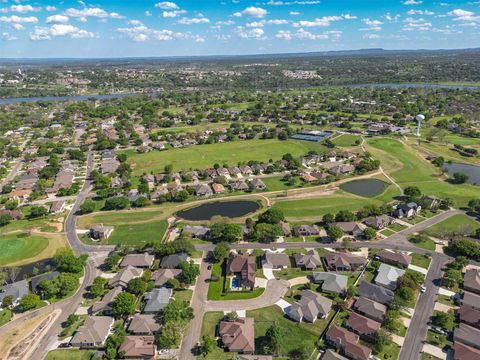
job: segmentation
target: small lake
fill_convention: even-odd
[[[458,172],[466,174],[468,177],[467,183],[476,185],[480,185],[480,166],[476,165],[460,163],[445,163],[444,168],[448,173],[451,177],[454,173]]]
[[[340,188],[345,191],[359,196],[368,197],[374,197],[382,194],[385,190],[388,184],[382,180],[376,179],[362,179],[360,180],[354,180],[340,185]]]
[[[215,216],[219,216],[231,218],[241,217],[253,212],[257,211],[260,207],[259,203],[255,201],[236,201],[216,202],[208,203],[188,209],[180,211],[175,215],[186,220],[195,221],[205,221],[210,219]]]

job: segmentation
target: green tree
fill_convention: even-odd
[[[269,243],[273,241],[284,234],[280,226],[276,224],[263,223],[259,223],[255,226],[254,231],[254,236],[256,240],[265,243]]]
[[[138,296],[143,294],[146,292],[147,288],[147,283],[141,278],[134,278],[129,281],[127,285],[127,289],[126,289],[128,292]]]
[[[104,295],[106,291],[106,285],[108,282],[108,280],[102,277],[98,276],[94,279],[94,280],[92,284],[89,288],[89,296],[92,298],[96,298],[100,297]]]
[[[329,238],[335,241],[342,237],[344,234],[343,230],[339,227],[334,225],[332,225],[327,228],[327,234]]]
[[[260,215],[258,221],[260,223],[274,224],[278,224],[281,221],[285,220],[285,217],[282,211],[276,208],[269,208],[269,209]]]
[[[45,207],[41,206],[33,206],[30,208],[29,217],[30,218],[36,218],[43,217],[47,215],[48,211]]]
[[[404,195],[409,197],[410,200],[416,199],[420,197],[422,195],[421,191],[418,187],[414,186],[409,186],[404,189]]]
[[[214,258],[217,263],[221,263],[228,257],[230,249],[228,243],[224,242],[221,242],[216,245],[214,249],[213,254]]]
[[[240,240],[243,235],[243,231],[240,225],[236,224],[230,224],[216,223],[211,226],[210,233],[211,240],[215,243],[222,242],[232,243]]]
[[[86,199],[83,204],[80,205],[80,210],[82,214],[85,214],[94,212],[96,208],[96,204],[93,200],[89,199]]]
[[[162,318],[165,323],[182,320],[186,321],[190,321],[194,317],[193,310],[189,305],[188,301],[180,300],[174,300],[169,303],[163,310]]]
[[[265,334],[265,337],[264,352],[268,354],[276,355],[279,353],[282,339],[280,328],[275,324],[268,328]]]
[[[452,315],[448,313],[439,311],[437,312],[436,312],[432,315],[431,320],[432,324],[441,328],[452,328],[453,326],[454,320]]]
[[[180,281],[186,285],[190,285],[194,283],[197,276],[201,275],[200,274],[199,266],[192,261],[190,263],[185,261],[180,264],[180,268],[182,269],[182,273],[179,276]]]
[[[364,231],[364,235],[367,240],[370,240],[375,238],[377,233],[375,229],[371,227],[367,227]]]
[[[216,339],[211,336],[207,335],[203,335],[202,338],[199,349],[200,353],[205,357],[210,353],[214,351],[216,347],[217,343]]]
[[[127,316],[131,315],[135,312],[136,304],[136,298],[133,294],[126,292],[121,292],[115,299],[111,304],[112,313],[118,318]]]
[[[87,255],[82,255],[78,257],[74,254],[72,249],[68,248],[63,249],[58,249],[55,254],[53,258],[53,262],[57,270],[61,272],[80,273],[85,265],[87,259]]]
[[[42,301],[38,295],[33,293],[31,293],[23,296],[20,300],[19,304],[16,308],[21,312],[23,312],[37,308],[42,305]]]
[[[457,184],[462,184],[468,181],[469,178],[468,175],[465,174],[460,172],[455,172],[451,181],[452,183]]]

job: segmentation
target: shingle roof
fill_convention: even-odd
[[[466,291],[463,292],[462,304],[475,307],[479,309],[480,309],[480,295]]]
[[[185,253],[182,253],[178,254],[174,254],[163,257],[161,261],[160,266],[162,268],[176,268],[180,266],[180,264],[188,259],[188,255]]]
[[[142,253],[144,254],[129,254],[125,256],[122,260],[120,264],[120,267],[125,267],[129,266],[138,267],[149,267],[153,264],[154,258],[154,256],[147,253]]]
[[[468,325],[464,324],[465,323],[460,323],[458,327],[454,331],[454,341],[456,342],[458,341],[464,344],[475,347],[480,349],[480,330]]]
[[[147,313],[158,312],[164,309],[166,305],[170,302],[170,299],[172,295],[172,289],[164,288],[157,289],[153,289],[150,293],[145,294],[145,298],[147,301],[143,311]]]
[[[143,271],[142,269],[133,267],[131,266],[127,266],[119,271],[116,275],[109,280],[109,286],[112,287],[120,285],[121,286],[125,286],[128,282],[134,278],[139,277],[142,275]]]
[[[26,280],[23,280],[8,284],[2,287],[0,291],[0,304],[6,296],[11,296],[13,302],[21,298],[25,295],[29,293],[29,289],[28,284]]]
[[[222,339],[222,343],[232,352],[245,352],[247,353],[255,351],[254,321],[253,318],[238,318],[234,321],[221,321],[219,327],[219,332]]]
[[[380,252],[375,256],[379,256],[380,260],[389,261],[406,266],[407,266],[411,263],[412,259],[413,258],[409,255],[404,254],[399,252],[387,251],[385,250]]]
[[[377,277],[376,275],[375,279],[375,283],[384,286],[393,290],[397,287],[396,283],[397,279],[405,274],[405,270],[383,263],[382,263],[378,269]]]
[[[355,302],[353,306],[356,310],[366,315],[367,316],[377,320],[383,320],[387,311],[387,307],[385,305],[365,297],[359,297]]]
[[[119,352],[123,352],[125,357],[136,358],[151,358],[155,356],[155,336],[126,336],[124,340],[119,349]]]
[[[313,250],[309,250],[306,254],[302,254],[298,253],[294,255],[296,266],[300,267],[304,267],[308,269],[314,269],[321,266],[322,264],[321,259],[317,251]]]
[[[373,336],[377,332],[381,325],[381,323],[375,321],[361,315],[355,312],[352,312],[346,321],[346,325],[358,333],[362,335]]]
[[[466,345],[461,343],[462,342],[455,342],[453,346],[454,352],[454,360],[476,360],[480,359],[480,350]]]
[[[294,303],[291,307],[288,315],[295,320],[298,321],[307,320],[305,321],[313,322],[320,316],[318,315],[325,316],[330,312],[333,301],[319,294],[309,290],[304,290],[300,293],[301,299]]]
[[[150,314],[135,314],[132,319],[128,327],[128,331],[134,334],[153,334],[161,329],[161,324],[156,320],[156,315]]]
[[[91,344],[103,344],[107,337],[114,320],[112,317],[104,316],[93,316],[87,318],[84,324],[80,326],[72,338],[71,343],[75,346],[79,346]]]
[[[469,289],[475,290],[475,292],[480,292],[480,270],[474,269],[470,269],[468,270],[467,270],[464,276],[464,287],[465,287]]]
[[[151,279],[155,282],[155,286],[159,287],[164,285],[169,280],[174,278],[182,273],[182,269],[161,269],[157,270],[152,274]]]
[[[265,253],[265,265],[272,266],[288,266],[290,263],[289,257],[287,254],[283,253],[274,253],[267,251]]]
[[[393,299],[394,293],[390,290],[381,286],[370,283],[364,280],[358,287],[359,295],[370,299],[383,304],[388,305]]]
[[[313,275],[314,281],[317,282],[323,281],[322,286],[323,291],[340,293],[346,290],[348,282],[348,277],[344,275],[337,274],[329,272],[314,272]]]

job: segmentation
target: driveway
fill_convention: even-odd
[[[291,306],[291,304],[285,300],[283,299],[279,299],[275,304],[281,308],[285,315],[286,314],[287,314]]]
[[[438,294],[447,296],[451,297],[456,295],[456,293],[450,290],[448,290],[444,288],[439,288],[438,293]]]
[[[275,279],[275,277],[273,273],[273,269],[265,266],[263,266],[263,273],[265,277],[267,280],[271,280]]]
[[[422,273],[422,274],[427,275],[428,271],[429,270],[415,265],[409,264],[408,266],[408,270],[409,269]]]
[[[445,360],[447,359],[447,354],[443,352],[441,348],[434,346],[430,344],[424,344],[423,348],[423,352],[427,353],[436,357],[440,359]]]

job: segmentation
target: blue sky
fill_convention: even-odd
[[[98,0],[93,2],[70,0],[61,1],[45,0],[0,0],[0,57],[109,57],[209,55],[222,54],[226,55],[341,50],[380,47],[387,49],[427,49],[480,47],[480,1],[380,0],[201,0],[158,1],[142,0]]]

